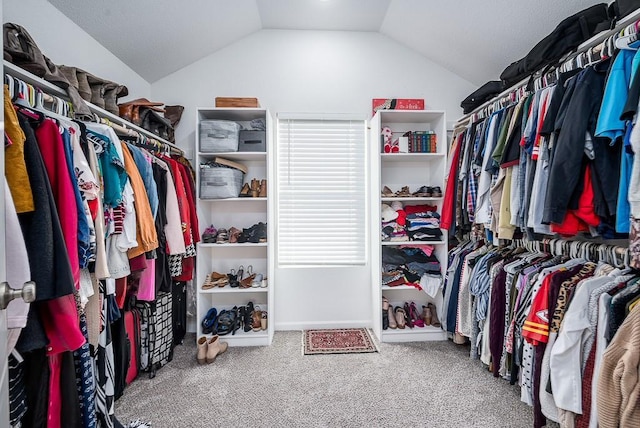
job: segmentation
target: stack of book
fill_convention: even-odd
[[[404,134],[405,137],[408,137],[408,149],[409,153],[437,153],[437,137],[434,131],[409,131]]]

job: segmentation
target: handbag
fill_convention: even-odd
[[[160,137],[171,142],[175,141],[174,133],[174,129],[170,121],[155,110],[155,109],[148,107],[140,107],[139,110],[140,124],[139,126]]]
[[[628,15],[636,10],[640,8],[640,0],[616,0],[612,5],[614,14],[616,19],[620,19]]]

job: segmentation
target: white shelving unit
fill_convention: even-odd
[[[444,192],[444,180],[446,168],[446,149],[447,145],[445,112],[441,111],[394,111],[388,110],[377,112],[371,121],[371,141],[378,150],[372,150],[370,159],[372,183],[370,196],[372,217],[371,239],[372,257],[372,286],[373,332],[383,342],[405,342],[437,340],[446,340],[446,334],[442,329],[431,326],[422,328],[382,329],[382,312],[381,301],[383,294],[393,306],[403,306],[405,302],[415,302],[420,314],[423,304],[432,303],[436,305],[438,312],[438,318],[442,320],[442,297],[440,293],[434,300],[425,292],[411,286],[405,285],[390,287],[381,285],[382,247],[405,245],[409,242],[393,242],[381,241],[381,203],[402,202],[404,206],[425,204],[437,205],[438,213],[442,213],[443,197],[380,197],[385,185],[395,192],[408,185],[412,193],[422,186],[439,187]],[[434,131],[437,137],[437,153],[382,153],[381,130],[385,125],[392,129],[394,139],[408,131]],[[435,246],[434,252],[440,263],[443,276],[447,268],[447,232],[443,231],[442,241],[418,241],[414,242]]]
[[[218,229],[223,228],[228,230],[232,227],[242,230],[260,222],[267,223],[267,243],[198,243],[197,250],[196,283],[197,287],[197,338],[202,336],[202,320],[211,307],[215,307],[218,311],[246,305],[251,302],[262,310],[266,310],[268,315],[267,330],[244,332],[242,328],[233,335],[229,334],[220,337],[231,346],[263,346],[271,344],[274,332],[274,262],[275,258],[273,254],[274,228],[269,215],[271,211],[273,185],[268,179],[267,186],[267,197],[243,197],[223,199],[200,199],[200,188],[199,165],[216,157],[221,157],[244,164],[248,169],[243,182],[250,182],[254,178],[261,180],[268,178],[268,172],[273,164],[271,146],[272,119],[267,109],[239,108],[198,108],[196,120],[195,159],[194,166],[198,171],[196,182],[198,194],[197,203],[201,235],[210,224]],[[264,119],[266,123],[266,152],[244,152],[208,153],[200,151],[199,130],[200,120],[234,120],[249,129],[249,121],[256,119]],[[252,266],[253,272],[262,274],[267,280],[267,288],[232,288],[228,285],[202,291],[202,285],[210,272],[229,273],[233,268],[237,273],[239,266],[243,266],[246,277],[248,266]]]

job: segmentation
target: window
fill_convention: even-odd
[[[366,213],[366,122],[362,120],[353,120],[337,117],[323,118],[278,117],[277,183],[277,201],[278,216],[277,239],[278,262],[280,266],[362,265],[366,263],[366,242],[368,219]]]

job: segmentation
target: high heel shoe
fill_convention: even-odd
[[[252,267],[250,264],[247,269],[248,276],[240,280],[240,288],[251,288],[253,282],[256,276],[256,274],[252,272]]]
[[[389,305],[387,312],[387,316],[389,324],[389,328],[391,329],[395,329],[398,327],[395,316],[393,306]]]
[[[411,310],[408,303],[406,302],[404,303],[405,321],[406,325],[410,328],[414,328],[414,325],[413,320],[411,316]]]
[[[415,302],[411,302],[409,306],[410,314],[410,316],[412,319],[414,326],[421,328],[425,327],[425,324],[418,314],[417,309]]]
[[[244,332],[248,332],[252,330],[253,326],[253,320],[254,306],[252,302],[248,302],[248,303],[245,308],[244,315],[244,321],[243,319],[244,326],[243,330]]]
[[[404,329],[406,325],[406,313],[405,311],[402,307],[398,306],[395,309],[395,319],[397,324],[397,328],[402,329]]]
[[[382,296],[382,326],[383,330],[387,330],[389,327],[389,314],[388,316],[389,303],[386,297]]]
[[[267,181],[266,179],[262,179],[260,183],[259,197],[267,197]]]
[[[252,179],[251,182],[251,196],[254,197],[254,198],[259,196],[260,190],[260,184],[259,180],[255,179]]]

